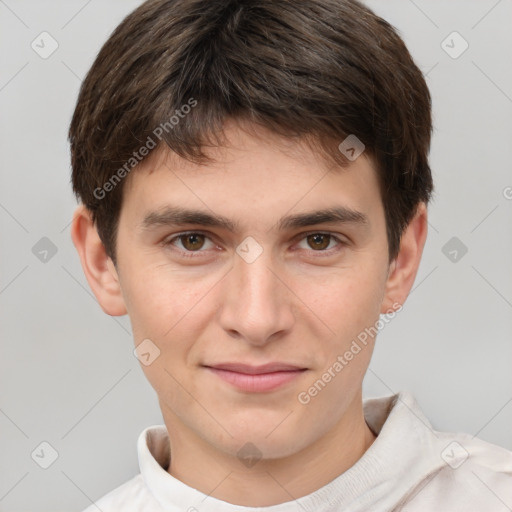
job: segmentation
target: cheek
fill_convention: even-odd
[[[315,302],[320,318],[324,319],[334,334],[317,346],[317,350],[323,352],[321,365],[302,389],[297,397],[301,411],[308,411],[307,418],[317,418],[317,424],[331,425],[339,420],[361,386],[373,352],[375,331],[371,329],[379,318],[381,296],[383,292],[382,278],[379,272],[367,266],[365,272],[348,272],[344,275],[338,275],[325,282],[323,287],[315,288]]]
[[[300,296],[305,298],[305,302],[312,312],[328,326],[331,332],[341,345],[358,335],[365,327],[375,323],[379,316],[381,303],[385,287],[385,282],[377,267],[367,264],[357,268],[349,268],[330,273],[320,279],[314,279],[310,276],[301,281],[300,288]]]
[[[183,383],[187,370],[187,361],[188,355],[199,336],[205,321],[204,301],[208,298],[207,292],[215,283],[200,277],[186,279],[178,273],[168,271],[162,266],[152,269],[146,269],[137,276],[134,272],[123,284],[123,292],[132,327],[135,346],[147,339],[151,340],[160,351],[158,357],[149,365],[141,365],[146,377],[156,391],[160,398],[169,403],[177,404],[181,399],[185,400],[186,396],[180,397],[179,387],[173,377]]]
[[[152,268],[147,268],[137,274],[133,273],[123,284],[123,293],[135,336],[152,338],[163,341],[171,337],[185,325],[190,326],[190,320],[194,315],[196,308],[205,297],[210,289],[214,286],[215,282],[200,276],[186,276],[163,266]]]

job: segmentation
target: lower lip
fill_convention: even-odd
[[[258,374],[247,374],[213,368],[207,368],[225,381],[242,391],[251,392],[262,392],[274,390],[290,382],[302,374],[306,370],[284,371],[279,371],[270,373]]]

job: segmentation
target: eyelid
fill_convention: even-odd
[[[161,243],[165,246],[174,246],[173,242],[180,239],[180,238],[185,236],[194,234],[201,235],[208,239],[213,243],[215,243],[210,233],[204,232],[200,230],[189,230],[191,231],[186,231],[174,234],[170,236],[164,238]],[[191,254],[205,252],[205,250],[192,251],[188,251],[180,249],[175,249],[182,253]]]
[[[307,251],[319,256],[324,255],[329,255],[333,252],[339,251],[343,247],[347,246],[349,243],[348,239],[343,238],[338,234],[327,231],[314,230],[308,232],[302,233],[297,236],[297,243],[298,243],[309,236],[318,234],[319,235],[325,235],[330,237],[337,242],[337,246],[329,249],[316,251],[312,249],[304,249]]]
[[[176,251],[189,257],[193,257],[207,251],[201,249],[197,251],[190,251],[174,248],[173,242],[186,235],[195,234],[201,235],[208,239],[213,243],[215,243],[211,233],[199,230],[190,230],[188,231],[180,232],[165,238],[162,243],[165,247],[170,246]],[[316,251],[312,249],[303,249],[309,252],[316,253],[319,257],[323,254],[331,254],[332,251],[336,251],[349,244],[349,241],[341,237],[337,234],[328,231],[312,230],[311,231],[300,233],[294,239],[298,243],[309,236],[317,234],[330,236],[333,239],[338,243],[337,247],[325,250]]]
[[[343,235],[329,231],[325,230],[326,231],[320,230],[311,230],[311,231],[300,233],[296,238],[301,239],[314,234],[327,235],[343,243],[348,243],[348,238]]]

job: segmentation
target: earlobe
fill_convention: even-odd
[[[80,205],[74,213],[71,231],[71,236],[80,258],[83,270],[90,287],[104,312],[112,316],[120,316],[127,313],[117,272],[110,258],[107,254],[92,220],[91,213],[85,206]]]
[[[402,235],[399,252],[397,256],[390,266],[384,298],[381,307],[381,314],[384,314],[401,309],[413,285],[420,263],[423,250],[427,235],[427,211],[425,203],[420,203],[418,207],[415,215],[405,230]]]

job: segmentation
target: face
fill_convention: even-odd
[[[142,369],[157,393],[169,430],[191,434],[222,452],[234,455],[246,442],[254,443],[266,458],[284,457],[312,445],[337,427],[360,398],[363,377],[371,357],[373,338],[355,349],[353,343],[365,329],[374,326],[383,310],[389,266],[384,213],[374,167],[363,154],[347,168],[331,168],[305,145],[282,140],[260,129],[256,136],[229,122],[225,130],[230,144],[210,151],[216,162],[203,167],[162,152],[131,175],[125,186],[117,240],[117,273],[125,305],[131,321],[136,345],[151,339],[149,359],[159,356]],[[337,216],[311,215],[325,210],[337,211]],[[183,214],[186,209],[203,215]]]

